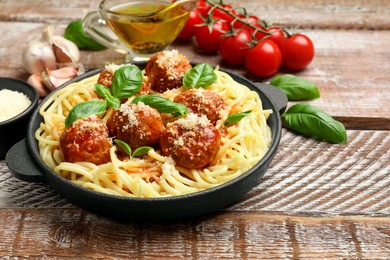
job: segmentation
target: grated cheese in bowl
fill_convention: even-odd
[[[28,96],[20,92],[6,89],[2,89],[1,91],[0,89],[0,122],[2,122],[12,118],[18,115],[28,108],[32,102],[31,101]]]

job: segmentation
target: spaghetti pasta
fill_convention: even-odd
[[[116,146],[112,146],[110,150],[110,162],[100,165],[87,162],[68,163],[64,161],[59,141],[61,134],[65,128],[65,119],[69,112],[76,104],[98,98],[94,86],[99,78],[98,74],[70,84],[64,88],[59,90],[44,103],[39,112],[43,117],[43,121],[34,135],[38,141],[40,154],[43,161],[58,174],[72,182],[85,188],[113,195],[150,198],[155,197],[174,196],[197,192],[214,187],[238,177],[256,164],[267,152],[271,142],[271,131],[267,124],[267,120],[272,110],[264,110],[258,93],[235,81],[229,74],[216,69],[217,81],[204,89],[218,93],[227,106],[221,118],[215,126],[221,133],[220,149],[211,163],[203,169],[189,169],[176,165],[173,159],[162,155],[160,150],[151,150],[141,158],[119,158],[116,152]],[[224,127],[224,122],[230,113],[252,111],[237,124]],[[175,96],[184,91],[182,88],[165,91],[162,96],[173,100]]]

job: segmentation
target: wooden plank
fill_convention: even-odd
[[[0,229],[0,257],[19,258],[29,257],[40,258],[62,258],[69,257],[86,258],[143,259],[147,258],[170,259],[208,259],[212,258],[247,259],[379,259],[387,259],[390,254],[390,218],[368,218],[355,216],[341,217],[342,216],[318,218],[284,215],[277,216],[248,212],[224,212],[197,219],[170,223],[122,223],[107,219],[76,209],[30,209],[18,209],[16,210],[0,210],[0,218],[8,223]]]
[[[355,116],[357,117],[349,116],[335,116],[334,118],[339,121],[343,123],[346,128],[346,129],[361,130],[390,130],[390,118],[385,118],[365,117],[361,117]]]
[[[390,28],[390,8],[386,0],[379,0],[369,1],[359,0],[355,1],[347,0],[332,0],[328,1],[314,0],[300,0],[296,1],[282,0],[229,0],[225,3],[230,3],[237,7],[245,7],[249,13],[258,15],[268,22],[290,28],[344,29],[373,29],[386,30]],[[31,6],[31,1],[27,0],[11,1],[1,4],[0,13],[0,20],[5,21],[10,21],[46,23],[66,23],[70,21],[84,17],[88,12],[97,10],[100,0],[69,0],[65,2],[57,1],[46,1],[42,0],[36,1]]]
[[[390,216],[390,131],[348,131],[348,145],[333,145],[298,136],[285,130],[278,151],[270,167],[257,186],[253,189],[236,204],[226,210],[231,211],[255,211],[284,212],[288,214],[303,214],[310,216],[344,215],[346,214],[372,216]],[[0,208],[67,208],[73,206],[58,195],[45,184],[31,184],[16,180],[8,171],[4,161],[0,165]]]
[[[353,29],[365,29],[386,30],[390,28],[390,7],[386,0],[375,0],[371,1],[359,0],[354,1],[348,0],[329,0],[325,1],[317,0],[298,0],[294,1],[284,0],[243,0],[245,1],[237,0],[230,2],[244,6],[251,12],[258,15],[263,19],[274,24],[289,28],[294,28],[299,29],[303,28],[330,29],[334,30],[342,29],[346,30]]]

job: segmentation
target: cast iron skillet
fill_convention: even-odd
[[[268,168],[277,151],[281,136],[282,123],[279,115],[285,111],[287,103],[287,97],[278,89],[268,85],[259,83],[255,84],[244,78],[228,71],[225,71],[237,81],[258,92],[261,98],[264,109],[272,109],[273,112],[268,120],[272,133],[272,141],[268,152],[257,164],[245,173],[237,178],[219,186],[203,191],[191,194],[178,196],[159,198],[131,198],[104,194],[83,188],[63,178],[50,169],[40,158],[37,141],[34,136],[36,131],[43,119],[39,113],[39,110],[49,97],[45,98],[33,113],[27,131],[27,137],[12,147],[6,156],[6,161],[11,172],[18,179],[30,182],[47,182],[52,188],[66,199],[77,206],[92,212],[108,217],[123,220],[162,221],[196,217],[227,207],[239,199],[255,186]],[[97,69],[82,75],[64,84],[61,88],[65,87],[72,82],[76,82],[100,72],[103,69]],[[146,63],[137,63],[141,69],[145,67]]]

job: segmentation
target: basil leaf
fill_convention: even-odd
[[[310,81],[294,75],[290,74],[287,74],[278,76],[271,80],[270,84],[282,90],[287,96],[289,101],[308,100],[312,100],[320,97],[319,91],[316,85]]]
[[[146,154],[151,150],[154,148],[147,146],[142,146],[137,148],[133,153],[129,144],[119,139],[115,139],[114,141],[126,154],[130,156],[130,159],[134,157],[135,156],[141,156]]]
[[[322,140],[338,144],[342,144],[347,142],[347,136],[345,127],[342,123],[334,119],[319,108],[305,103],[299,103],[292,106],[281,116],[287,128],[295,131],[303,135],[311,137],[315,139]]]
[[[77,20],[68,24],[67,28],[65,29],[64,38],[65,38],[75,43],[79,49],[96,50],[96,51],[101,50],[107,49],[107,48],[86,35],[83,29],[82,23],[81,20]]]
[[[103,114],[106,110],[106,106],[107,106],[106,102],[98,100],[91,100],[93,101],[82,102],[73,107],[70,111],[68,115],[65,120],[65,127],[67,128],[73,124],[78,119],[87,117],[91,115],[98,114]]]
[[[237,113],[233,114],[230,114],[225,121],[224,124],[226,126],[232,125],[238,123],[241,119],[245,117],[250,113],[253,111],[246,111],[244,112]]]
[[[187,88],[198,88],[202,87],[203,88],[208,86],[215,82],[217,80],[217,76],[212,66],[208,64],[197,64],[196,66],[188,70],[185,74],[183,78],[183,86]]]
[[[126,154],[130,156],[131,159],[132,157],[131,153],[132,155],[131,147],[126,142],[122,141],[119,139],[115,139],[114,141]]]
[[[153,150],[153,148],[148,146],[140,146],[142,147],[138,147],[133,153],[133,157],[136,156],[141,156],[147,154],[149,154],[147,153],[151,150]]]
[[[141,88],[143,82],[143,78],[141,70],[137,67],[132,65],[127,65],[121,67],[115,71],[114,76],[111,87],[112,95],[117,98],[122,99],[127,98],[139,92]]]
[[[132,100],[133,105],[139,102],[145,103],[144,104],[156,109],[160,113],[162,113],[184,115],[188,113],[188,110],[186,106],[182,104],[174,102],[168,99],[158,95],[154,94],[149,94],[145,95],[142,95],[138,96]]]
[[[95,84],[95,88],[98,94],[99,95],[104,98],[107,102],[107,104],[110,108],[119,109],[120,107],[121,101],[117,98],[112,96],[109,88],[101,84]]]

